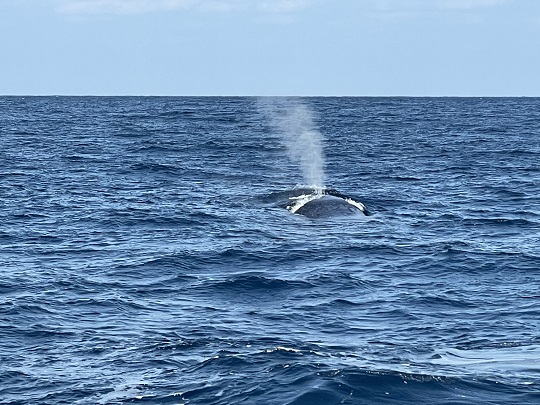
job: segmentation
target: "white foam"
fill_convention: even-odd
[[[295,213],[306,204],[309,202],[322,197],[324,195],[321,193],[314,193],[312,194],[304,194],[297,197],[293,197],[289,199],[294,200],[295,200],[293,204],[288,206],[287,208],[290,212]]]
[[[367,211],[365,205],[350,198],[345,198],[344,200],[348,203],[356,207],[363,212]]]
[[[295,213],[301,208],[311,201],[318,199],[326,195],[321,192],[317,191],[317,192],[310,194],[303,194],[299,196],[295,197],[291,197],[290,199],[295,201],[290,205],[286,207],[290,212]],[[342,198],[343,200],[344,201],[360,210],[360,211],[365,212],[366,208],[364,204],[347,197],[348,198]],[[342,197],[338,197],[334,196],[334,198],[340,198]]]

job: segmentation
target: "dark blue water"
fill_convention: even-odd
[[[323,137],[327,185],[365,204],[372,215],[309,218],[286,211],[275,197],[304,183],[298,163],[289,160],[282,138],[254,98],[43,98],[1,97],[0,106],[0,404],[538,404],[540,396],[540,98],[308,98],[294,101],[313,113],[314,125]]]

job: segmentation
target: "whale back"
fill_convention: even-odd
[[[294,211],[297,214],[303,215],[309,218],[324,218],[328,217],[352,215],[362,214],[364,212],[356,205],[354,205],[344,199],[330,195],[322,195],[321,197],[310,200]]]

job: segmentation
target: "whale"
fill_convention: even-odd
[[[294,214],[301,215],[313,219],[327,218],[343,216],[364,215],[370,215],[365,205],[355,199],[330,188],[320,189],[308,188],[304,187],[291,190],[280,191],[272,193],[264,199],[267,202],[272,202]]]
[[[357,201],[349,201],[346,199],[330,195],[322,195],[322,196],[308,200],[296,208],[293,204],[289,210],[294,213],[305,216],[309,218],[326,218],[330,217],[354,215],[361,214],[365,214],[365,209],[363,209]]]
[[[309,194],[303,194],[296,197],[290,198],[291,203],[286,207],[290,212],[310,218],[325,218],[341,216],[358,215],[358,214],[369,215],[364,204],[336,191],[332,189],[322,189]]]

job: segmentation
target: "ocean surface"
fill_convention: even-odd
[[[304,98],[0,97],[0,404],[309,404],[540,404],[540,98]],[[286,209],[297,189],[308,186],[333,189],[365,205],[370,215],[327,215],[311,219]]]

